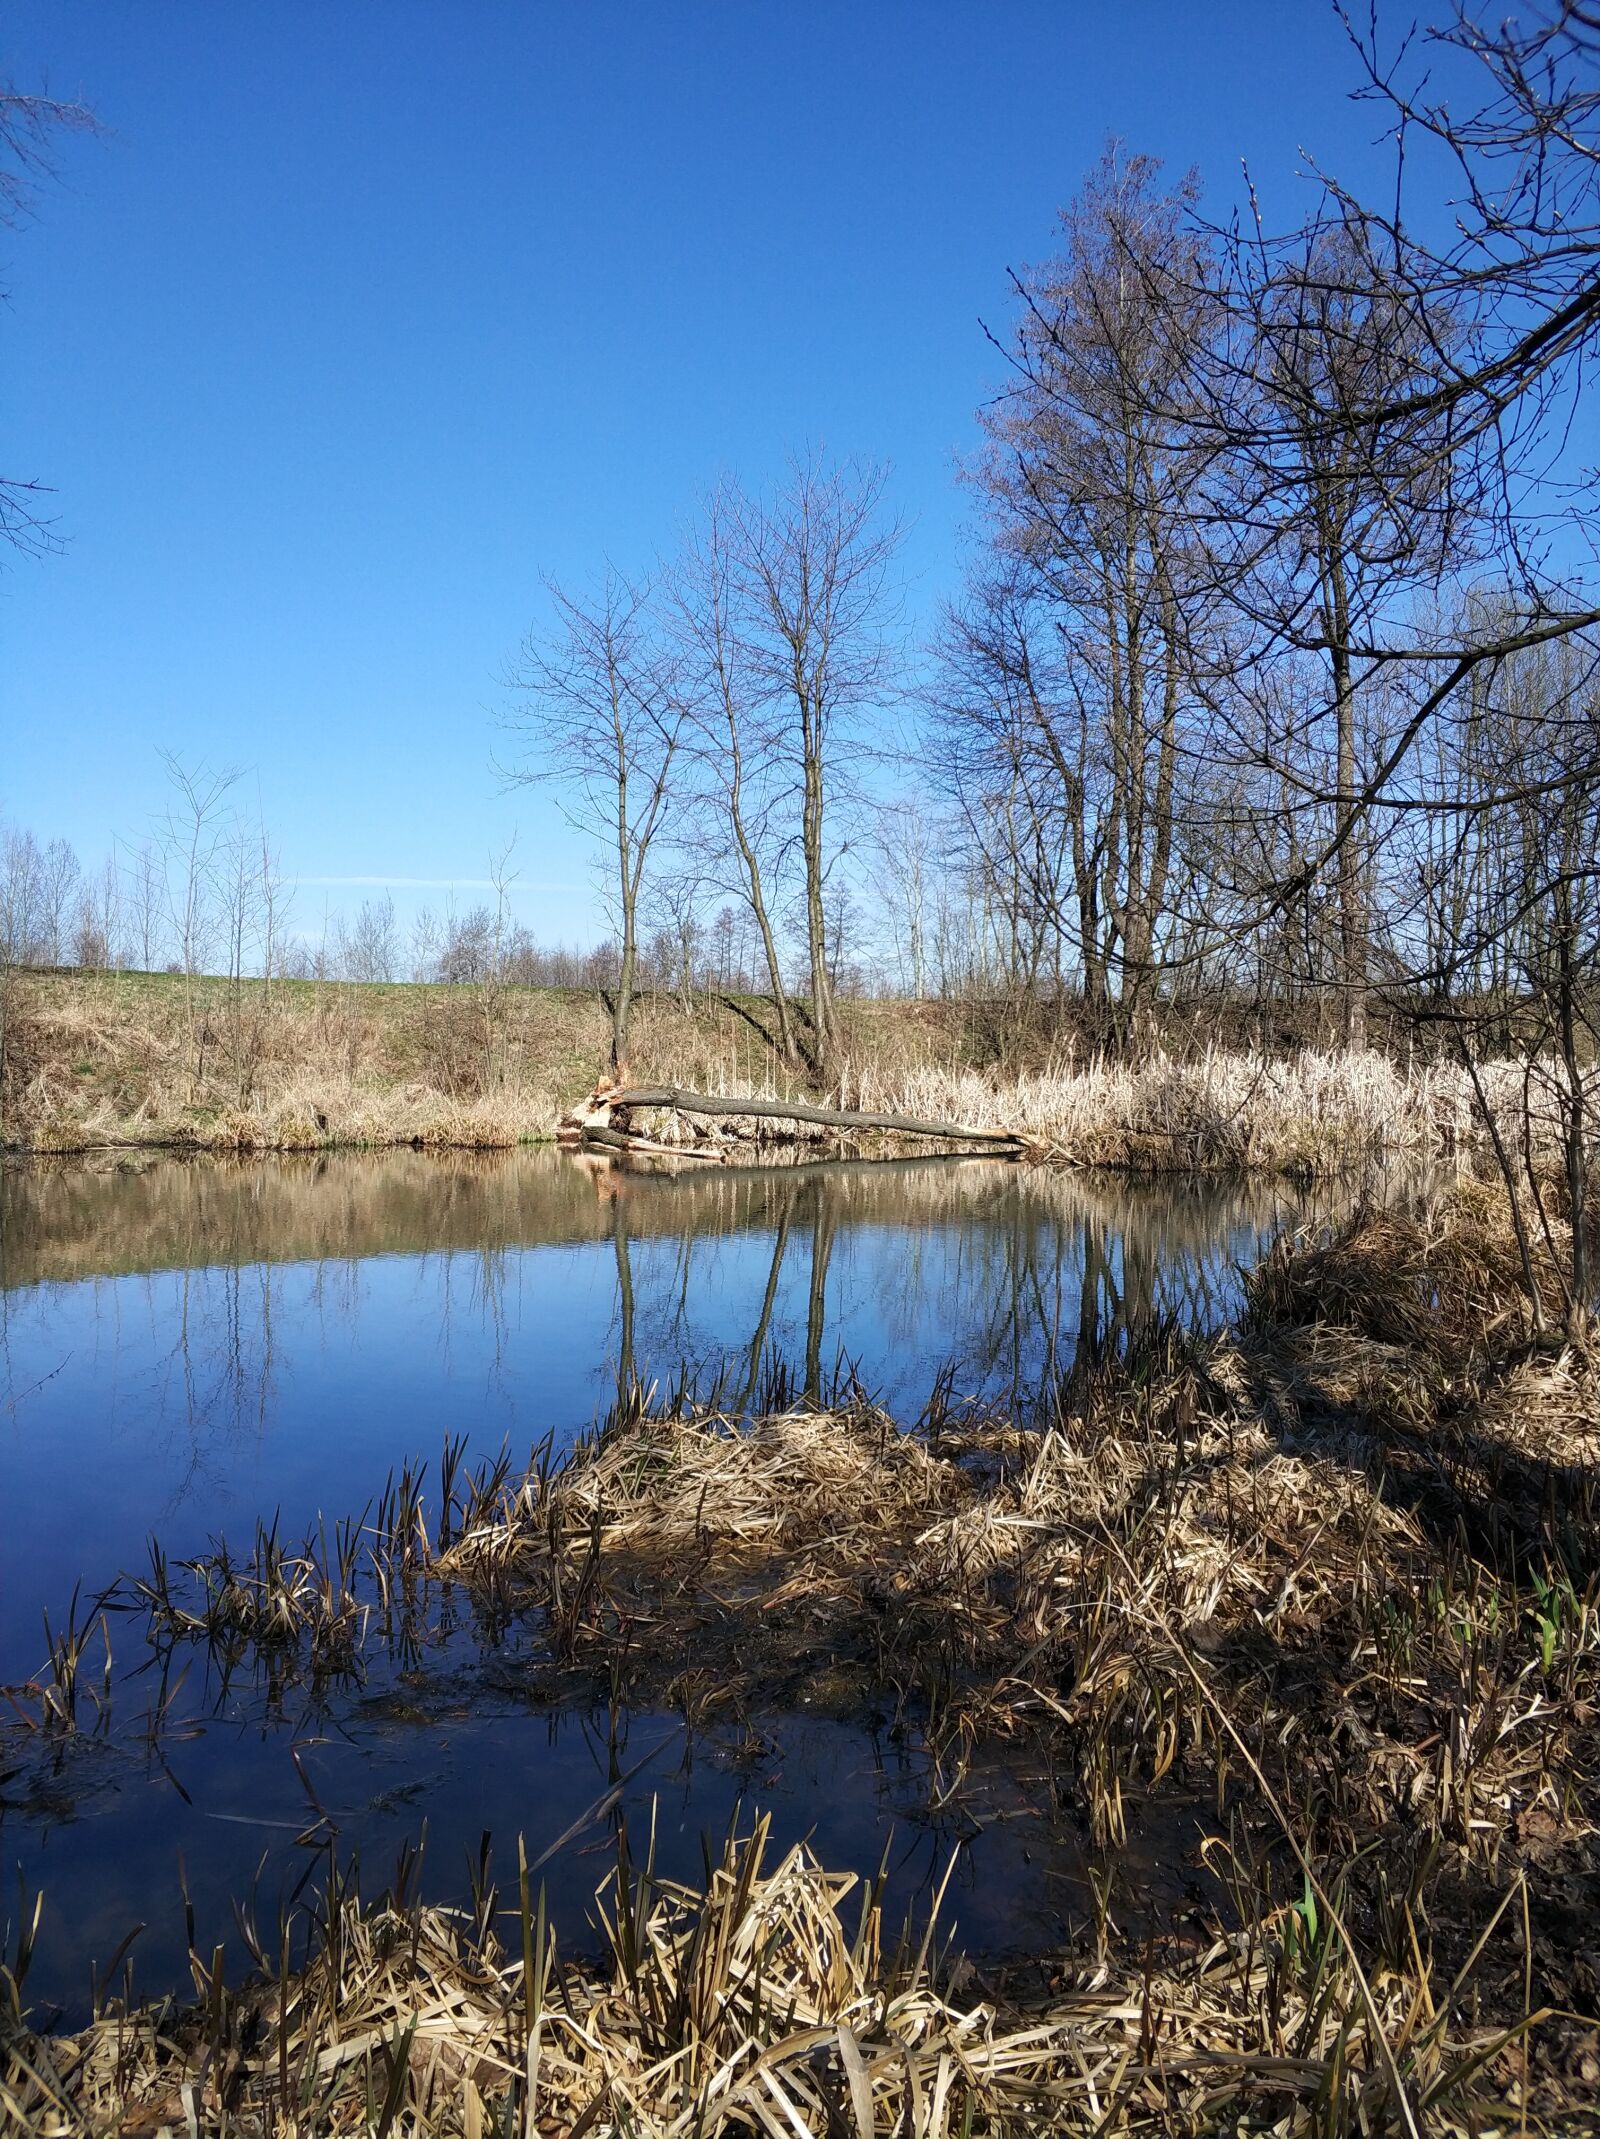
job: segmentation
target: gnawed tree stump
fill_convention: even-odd
[[[705,1095],[674,1086],[631,1086],[604,1080],[558,1124],[557,1137],[561,1143],[689,1158],[720,1159],[729,1155],[725,1148],[669,1144],[634,1131],[631,1121],[633,1109],[666,1108],[688,1116],[770,1119],[856,1131],[904,1135],[923,1140],[977,1145],[997,1155],[1018,1156],[1031,1141],[1019,1131],[924,1120],[899,1114],[860,1111],[772,1099]]]

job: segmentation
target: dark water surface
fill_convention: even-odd
[[[144,1562],[152,1533],[175,1562],[277,1514],[288,1536],[367,1506],[403,1459],[433,1459],[445,1435],[467,1435],[469,1457],[570,1439],[606,1411],[621,1371],[719,1385],[729,1405],[824,1391],[843,1368],[909,1422],[946,1368],[956,1397],[1029,1404],[1049,1375],[1155,1313],[1210,1327],[1237,1305],[1238,1270],[1308,1207],[1269,1183],[1141,1186],[973,1159],[643,1174],[539,1150],[492,1156],[342,1155],[290,1160],[13,1166],[0,1173],[0,1686],[29,1680],[45,1660],[44,1623]],[[1013,1951],[1049,1938],[1080,1888],[1082,1849],[1036,1777],[982,1770],[960,1810],[930,1815],[927,1765],[912,1735],[795,1712],[691,1741],[676,1717],[552,1711],[529,1697],[522,1629],[490,1644],[464,1625],[413,1659],[389,1659],[315,1708],[256,1683],[221,1685],[194,1660],[153,1747],[139,1720],[166,1699],[130,1620],[112,1620],[112,1727],[51,1744],[0,1721],[0,1863],[46,1893],[44,1928],[29,1994],[72,2010],[136,1922],[139,1981],[153,1990],[186,1980],[179,1853],[208,1951],[255,1880],[270,1919],[283,1892],[319,1866],[304,1830],[360,1852],[372,1884],[427,1821],[429,1889],[454,1898],[485,1828],[500,1838],[503,1875],[520,1831],[537,1855],[625,1774],[619,1801],[657,1828],[662,1869],[689,1875],[738,1807],[770,1810],[779,1841],[813,1833],[826,1860],[872,1871],[890,1842],[897,1900],[912,1908],[959,1851],[948,1912],[969,1948]],[[580,1936],[608,1834],[600,1817],[546,1871],[557,1921]],[[1153,1838],[1156,1894],[1181,1894],[1180,1849]]]

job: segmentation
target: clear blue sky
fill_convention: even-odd
[[[106,131],[74,144],[30,227],[4,239],[0,358],[6,470],[51,482],[65,551],[0,576],[0,811],[97,859],[115,832],[139,838],[163,800],[157,748],[258,770],[266,811],[310,921],[322,878],[481,879],[488,849],[520,828],[521,914],[546,941],[595,933],[583,852],[538,795],[500,793],[490,766],[500,671],[539,608],[540,576],[647,564],[719,470],[756,482],[805,441],[891,461],[915,614],[953,584],[964,508],[952,474],[1000,370],[979,326],[1006,320],[1006,268],[1050,249],[1053,218],[1111,134],[1203,174],[1215,210],[1235,200],[1243,155],[1275,208],[1289,209],[1302,146],[1347,173],[1374,167],[1342,32],[1324,0],[1124,0],[1083,5],[707,0],[613,6],[504,0],[9,0],[2,64],[19,87],[87,101]]]

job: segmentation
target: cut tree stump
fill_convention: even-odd
[[[996,1153],[1016,1154],[1027,1148],[1031,1140],[1016,1130],[977,1128],[963,1124],[928,1121],[904,1115],[843,1109],[770,1099],[705,1095],[674,1086],[614,1086],[603,1082],[562,1120],[558,1128],[559,1142],[597,1144],[610,1149],[632,1149],[694,1157],[721,1156],[691,1147],[667,1146],[614,1125],[612,1116],[640,1108],[667,1108],[688,1115],[774,1119],[845,1129],[899,1134],[927,1140],[978,1144]]]

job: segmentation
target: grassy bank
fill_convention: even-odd
[[[408,1886],[367,1910],[338,1890],[314,1910],[307,1952],[274,1931],[240,1982],[197,1953],[195,2005],[112,2006],[75,2036],[32,2036],[12,2000],[0,2066],[22,2129],[675,2133],[1390,2132],[1580,2130],[1600,2091],[1600,1469],[1600,1384],[1591,1352],[1534,1340],[1509,1231],[1489,1194],[1469,1187],[1427,1221],[1382,1214],[1280,1249],[1255,1276],[1237,1329],[1205,1344],[1154,1330],[1126,1356],[1056,1389],[1039,1420],[971,1416],[938,1397],[911,1433],[856,1399],[739,1422],[629,1397],[598,1436],[520,1479],[497,1467],[458,1479],[430,1520],[412,1479],[394,1485],[362,1539],[155,1565],[130,1597],[156,1643],[236,1657],[265,1644],[280,1677],[342,1671],[420,1589],[469,1595],[489,1621],[536,1627],[547,1687],[681,1711],[692,1724],[811,1701],[843,1712],[871,1701],[920,1731],[947,1802],[982,1746],[1026,1742],[1053,1803],[1074,1807],[1094,1848],[1094,1906],[1076,1941],[1027,1977],[983,1983],[933,1935],[892,1948],[872,1899],[800,1853],[773,1862],[760,1837],[732,1842],[697,1893],[654,1884],[637,1837],[603,1891],[604,1951],[559,1954],[540,1919],[536,1878],[459,1914],[426,1909]],[[1192,1905],[1136,1933],[1130,1830],[1165,1806],[1188,1824]],[[72,1663],[39,1684],[40,1726],[71,1727]]]
[[[47,1153],[137,1145],[213,1151],[304,1150],[347,1145],[494,1148],[551,1136],[560,1115],[591,1086],[605,1055],[609,1026],[592,992],[276,982],[270,991],[163,975],[47,975],[15,980],[5,1047],[4,1142]],[[1478,1143],[1477,1108],[1469,1079],[1451,1067],[1401,1068],[1380,1055],[1296,1053],[1279,1059],[1210,1050],[1191,1060],[1161,1055],[1131,1066],[1048,1054],[1030,1068],[981,1066],[982,1040],[958,1005],[853,1002],[843,1006],[845,1057],[838,1093],[845,1105],[1018,1130],[1063,1161],[1148,1171],[1257,1169],[1319,1175],[1367,1162],[1434,1158]],[[643,999],[636,1014],[633,1077],[734,1094],[797,1096],[745,1018],[723,1003]],[[1511,1121],[1520,1104],[1520,1078],[1491,1071],[1487,1082]],[[751,1152],[759,1125],[735,1121],[724,1126],[730,1150]],[[657,1120],[649,1126],[668,1140],[704,1132]],[[817,1149],[838,1147],[835,1134],[800,1132]],[[791,1128],[768,1124],[762,1133],[794,1140]]]
[[[299,1150],[344,1145],[497,1148],[551,1136],[560,1114],[591,1086],[607,1052],[610,1022],[593,992],[279,981],[270,987],[134,974],[25,976],[14,983],[3,1098],[6,1142],[50,1152],[119,1145],[217,1150]],[[756,1036],[727,1010],[686,1015],[670,1003],[644,1003],[638,1017],[639,1068],[650,1075],[678,1065],[703,1078],[747,1077],[760,1056]]]

